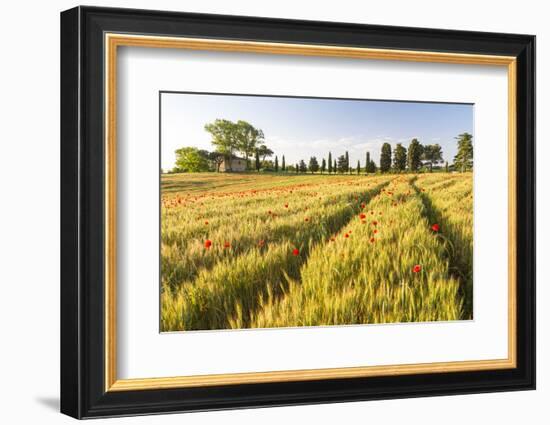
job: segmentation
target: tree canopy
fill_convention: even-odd
[[[274,152],[270,149],[264,144],[261,145],[257,147],[257,151],[263,162],[264,160],[265,162],[266,158],[273,156]]]
[[[236,152],[240,152],[244,157],[248,167],[248,161],[258,150],[263,159],[274,154],[263,143],[264,139],[264,135],[262,130],[256,128],[246,121],[240,120],[235,123],[229,120],[223,119],[217,119],[212,123],[205,124],[205,130],[210,133],[212,137],[211,142],[214,147],[216,152],[223,155],[228,159],[233,157]],[[229,162],[229,169],[231,166],[231,162]]]
[[[419,141],[415,137],[411,142],[408,148],[407,159],[407,167],[410,172],[417,172],[422,164],[421,160],[422,156],[423,148]]]
[[[200,150],[194,147],[183,147],[176,150],[176,171],[181,172],[201,172],[209,170],[209,153],[204,150]]]
[[[342,155],[338,157],[337,162],[337,171],[340,173],[345,173],[347,170],[347,163],[346,156],[344,155]]]
[[[382,172],[386,172],[390,170],[391,166],[391,152],[392,154],[391,145],[388,143],[384,143],[382,146],[381,150],[380,161],[380,171]]]
[[[442,149],[439,144],[435,144],[431,145],[425,145],[423,148],[422,159],[428,163],[430,167],[430,173],[433,169],[433,166],[443,162]]]
[[[310,158],[308,166],[309,170],[312,174],[318,171],[319,169],[319,164],[317,158],[314,156]]]
[[[463,133],[458,136],[454,139],[457,139],[457,145],[458,151],[454,158],[454,169],[462,172],[474,169],[473,168],[473,150],[472,135],[468,133]]]
[[[396,171],[399,172],[405,171],[407,164],[407,149],[399,142],[394,149],[393,154],[393,166]]]

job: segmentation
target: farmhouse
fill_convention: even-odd
[[[225,158],[223,162],[220,164],[219,169],[220,172],[242,172],[246,171],[246,159],[234,156],[231,159],[231,165],[229,158]]]

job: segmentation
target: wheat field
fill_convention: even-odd
[[[472,174],[429,173],[425,174],[349,175],[183,173],[162,175],[161,226],[161,331],[228,329],[363,324],[472,319],[473,291],[472,260],[473,246],[473,215]]]

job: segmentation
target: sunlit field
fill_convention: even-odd
[[[162,175],[161,236],[161,331],[341,325],[472,319],[472,294],[473,206],[471,173],[392,174],[379,176],[345,175],[184,173]]]

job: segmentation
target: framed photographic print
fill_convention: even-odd
[[[531,389],[535,386],[535,233],[534,36],[121,9],[78,7],[61,13],[61,191],[62,195],[61,360],[61,412],[79,418]]]

